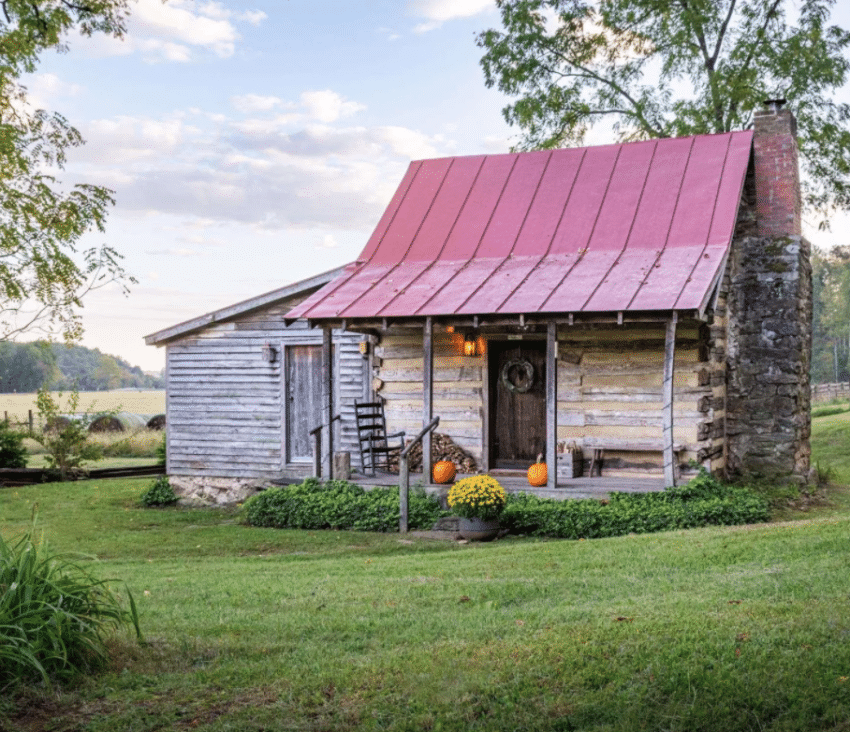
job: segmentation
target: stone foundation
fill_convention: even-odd
[[[169,482],[182,505],[206,506],[213,505],[218,505],[222,506],[241,502],[258,492],[260,488],[269,486],[268,480],[256,479],[246,479],[222,477],[204,477],[169,475]]]

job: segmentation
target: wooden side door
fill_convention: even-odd
[[[286,421],[285,427],[286,439],[286,462],[310,462],[313,458],[313,441],[308,432],[322,422],[322,346],[295,345],[286,347],[285,367]]]
[[[546,349],[545,341],[489,341],[488,346],[489,356],[491,465],[497,468],[527,467],[539,453],[545,453],[546,431],[545,357]],[[532,375],[529,380],[529,365]]]

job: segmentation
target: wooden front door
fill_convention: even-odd
[[[545,453],[546,427],[546,385],[545,363],[546,341],[527,341],[492,341],[488,342],[491,416],[490,425],[491,464],[498,468],[527,467],[539,453]]]
[[[286,403],[286,462],[304,462],[313,460],[313,439],[308,433],[322,422],[322,346],[287,346],[286,351],[286,381],[285,385]]]

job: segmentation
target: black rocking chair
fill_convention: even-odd
[[[360,450],[360,460],[361,470],[364,475],[374,475],[378,469],[389,473],[390,467],[390,459],[393,454],[399,453],[403,449],[405,432],[400,432],[387,435],[386,430],[386,424],[383,403],[378,401],[375,402],[355,402],[355,414]]]

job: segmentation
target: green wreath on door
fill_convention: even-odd
[[[535,370],[533,366],[527,359],[517,358],[506,362],[503,366],[500,373],[500,381],[505,388],[512,393],[526,393],[533,387],[535,379]],[[511,380],[511,370],[518,367],[525,373],[525,378],[515,382]]]

